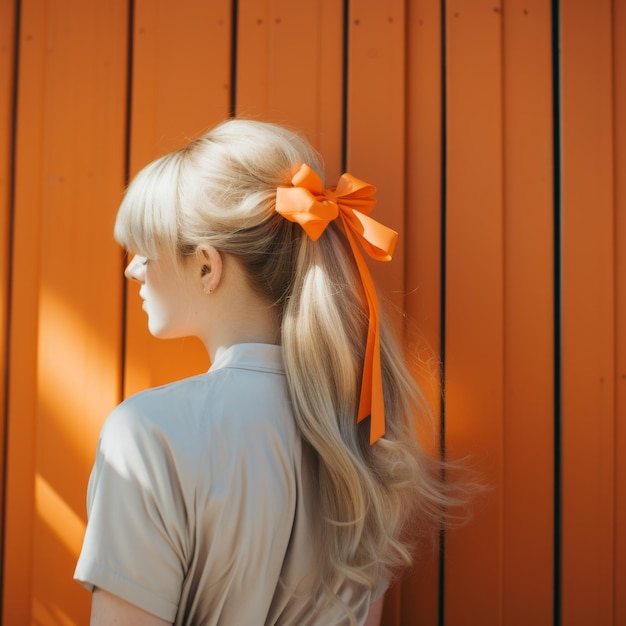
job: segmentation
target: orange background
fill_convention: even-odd
[[[432,626],[621,625],[626,623],[626,8],[624,0],[169,0],[0,0],[0,350],[2,553],[2,615],[4,624],[76,625],[88,623],[90,596],[71,580],[85,525],[85,492],[100,425],[124,394],[207,368],[207,359],[194,341],[157,342],[148,336],[134,289],[125,290],[122,254],[110,237],[124,182],[150,160],[233,113],[299,127],[325,155],[330,183],[345,169],[379,186],[377,216],[402,234],[393,264],[375,270],[385,295],[416,326],[429,349],[415,347],[425,364],[419,374],[435,408],[449,455],[470,455],[493,489],[477,506],[472,524],[446,534],[439,553],[420,561],[387,596],[383,624]],[[437,376],[437,360],[443,363],[444,402]]]

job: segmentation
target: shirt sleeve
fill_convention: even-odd
[[[185,506],[174,458],[166,440],[152,422],[143,418],[136,403],[126,401],[109,416],[102,430],[89,484],[87,500],[88,522],[82,549],[73,577],[91,591],[97,586],[162,619],[174,622],[185,572],[186,552]]]

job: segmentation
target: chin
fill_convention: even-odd
[[[156,338],[161,339],[177,339],[189,336],[188,333],[181,332],[171,328],[160,326],[150,325],[149,323],[148,328],[151,335]]]
[[[161,339],[165,339],[172,338],[175,336],[170,333],[167,328],[166,328],[152,324],[148,324],[148,329],[151,335],[156,338]]]
[[[180,337],[181,336],[176,334],[172,334],[162,331],[150,331],[150,334],[154,337],[158,339],[175,339]]]

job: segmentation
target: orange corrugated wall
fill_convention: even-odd
[[[626,623],[626,71],[626,3],[620,0],[314,0],[0,0],[0,398],[2,409],[0,478],[3,624],[74,625],[87,623],[90,597],[71,578],[85,523],[85,491],[99,429],[108,411],[126,394],[207,368],[208,360],[194,340],[157,342],[148,335],[135,291],[122,278],[123,259],[110,234],[125,181],[153,158],[232,114],[280,122],[302,129],[325,156],[330,183],[345,169],[379,186],[378,216],[402,233],[394,262],[375,271],[387,300],[405,314],[406,343],[422,363],[415,369],[434,408],[435,431],[427,443],[456,457],[468,454],[492,489],[476,505],[472,523],[451,532],[386,594],[384,625],[476,626],[620,626]]]

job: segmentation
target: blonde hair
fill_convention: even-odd
[[[252,284],[278,310],[286,374],[296,422],[311,458],[318,489],[320,523],[321,572],[316,599],[340,602],[336,591],[347,580],[372,589],[410,563],[414,539],[436,534],[450,498],[442,481],[439,460],[430,458],[419,445],[414,430],[414,417],[427,414],[427,407],[383,318],[381,325],[381,351],[386,419],[386,436],[370,446],[368,422],[357,424],[356,418],[368,322],[366,301],[353,255],[339,225],[333,222],[316,242],[311,241],[299,225],[287,221],[275,212],[276,187],[290,185],[291,178],[303,162],[323,176],[321,158],[302,136],[272,124],[243,120],[228,120],[181,149],[150,164],[134,180],[119,211],[114,236],[125,248],[149,257],[165,253],[182,257],[207,244],[238,259]]]

